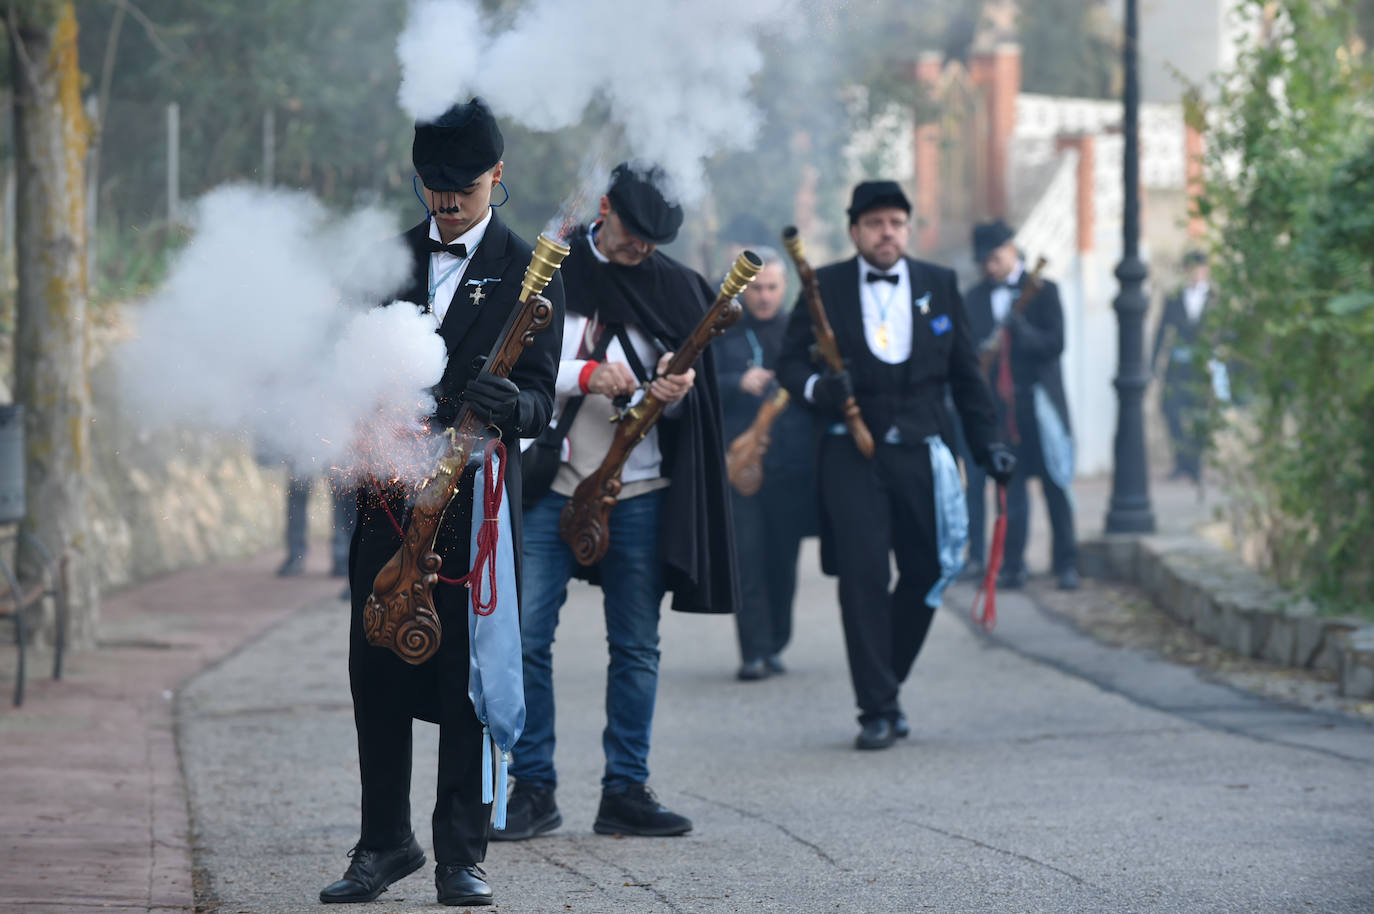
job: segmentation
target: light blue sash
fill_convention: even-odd
[[[1068,493],[1074,474],[1074,455],[1073,442],[1062,418],[1042,385],[1036,384],[1033,388],[1035,415],[1046,472],[1051,481]]]
[[[944,590],[956,578],[964,564],[964,553],[968,538],[968,514],[963,483],[955,460],[949,449],[937,434],[925,438],[930,450],[934,495],[936,530],[941,572],[941,577],[925,596],[925,603],[934,609],[940,606]]]
[[[493,826],[502,829],[506,820],[506,784],[510,753],[523,729],[526,712],[523,689],[522,657],[513,543],[508,499],[503,494],[498,520],[484,518],[484,466],[475,473],[470,554],[475,558],[478,552],[478,535],[483,524],[494,520],[498,525],[496,561],[496,604],[486,616],[476,612],[475,602],[489,597],[487,573],[475,574],[469,592],[468,631],[470,648],[469,697],[484,728],[483,776],[483,802],[494,802]],[[493,473],[498,472],[500,457],[493,454]],[[500,762],[493,772],[493,756]]]

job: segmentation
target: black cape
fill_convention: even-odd
[[[719,392],[711,347],[697,360],[695,383],[675,417],[657,422],[664,475],[672,481],[664,496],[658,551],[666,565],[665,584],[673,594],[672,609],[685,612],[730,613],[740,604],[724,456],[725,448]],[[636,325],[660,345],[674,351],[692,332],[715,299],[715,293],[702,276],[658,251],[635,267],[601,263],[592,252],[585,229],[570,240],[571,252],[561,267],[568,310],[603,322]],[[594,583],[598,578],[597,567],[578,571]]]

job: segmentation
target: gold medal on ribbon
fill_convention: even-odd
[[[886,351],[889,345],[889,332],[886,323],[879,325],[875,335],[876,343],[881,350]]]

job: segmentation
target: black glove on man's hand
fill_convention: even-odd
[[[486,424],[497,425],[509,422],[516,414],[520,390],[516,384],[507,378],[489,374],[479,374],[470,381],[463,392],[463,399],[475,415]]]
[[[1017,461],[1013,452],[1005,445],[1001,443],[995,443],[989,446],[987,458],[984,470],[1000,485],[1006,485],[1011,479],[1014,474]]]
[[[844,404],[854,394],[849,373],[845,369],[834,373],[829,372],[820,376],[813,387],[812,398],[817,408],[826,414],[835,415],[842,414]]]

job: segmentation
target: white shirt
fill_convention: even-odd
[[[483,219],[455,239],[453,243],[462,243],[466,249],[466,257],[461,260],[450,253],[441,251],[430,254],[427,283],[432,284],[437,280],[441,280],[433,293],[431,307],[437,322],[441,324],[478,246],[481,242],[491,219],[492,212],[490,207]],[[442,243],[436,221],[430,219],[429,238]]]
[[[870,349],[878,359],[890,364],[901,364],[910,357],[912,340],[912,292],[906,259],[902,258],[889,270],[880,270],[859,256],[858,286],[866,340]],[[866,278],[869,272],[898,276],[897,284],[882,281],[869,282]]]
[[[1005,284],[994,287],[991,293],[990,299],[992,312],[995,322],[1000,323],[1005,320],[1009,312],[1016,293],[1007,285],[1018,285],[1024,270],[1024,264],[1019,260],[1005,281]]]
[[[1189,322],[1196,323],[1199,319],[1206,302],[1209,291],[1209,283],[1204,281],[1195,285],[1189,286],[1183,291],[1182,300]]]
[[[878,270],[859,255],[858,261],[858,291],[867,345],[877,358],[890,364],[900,364],[910,357],[912,345],[912,292],[906,258],[900,258],[891,270]],[[869,271],[898,276],[896,285],[883,281],[867,282]],[[805,399],[812,402],[814,387],[820,376],[816,374],[808,378],[804,390]],[[885,339],[880,329],[885,326]],[[885,341],[886,347],[879,345]]]

